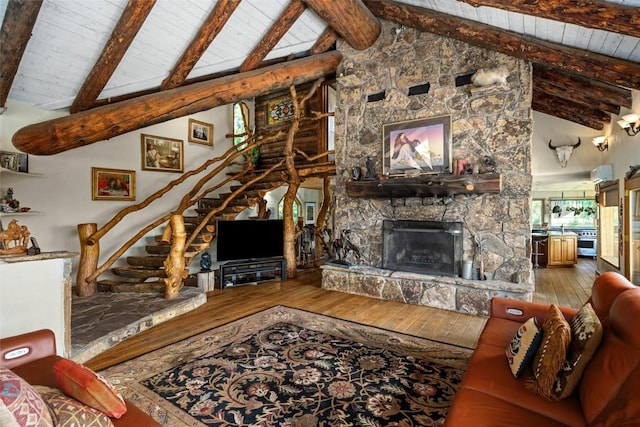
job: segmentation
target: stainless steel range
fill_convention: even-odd
[[[595,258],[597,255],[597,230],[576,230],[577,238],[577,254],[580,256],[590,256]]]

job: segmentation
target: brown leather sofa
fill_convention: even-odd
[[[0,366],[10,369],[16,374],[32,385],[42,385],[57,388],[57,384],[53,369],[54,363],[62,358],[56,355],[55,336],[51,330],[40,330],[24,334],[0,339]],[[131,402],[125,399],[127,410],[120,419],[110,418],[115,427],[137,427],[156,426],[160,425],[147,414],[141,410]],[[7,354],[19,349],[27,349],[28,353],[19,357],[9,358]]]
[[[595,279],[590,300],[603,326],[603,338],[595,354],[587,366],[577,388],[571,396],[559,401],[550,401],[526,388],[526,382],[534,376],[530,367],[518,380],[513,377],[505,355],[507,346],[521,324],[535,315],[542,326],[549,306],[540,304],[497,298],[492,299],[491,313],[464,376],[461,386],[454,399],[445,423],[449,427],[515,426],[522,427],[583,426],[640,426],[640,288],[633,285],[618,273],[608,272]],[[570,320],[577,310],[572,308],[561,308],[566,319]]]

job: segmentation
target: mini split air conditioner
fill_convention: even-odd
[[[596,184],[606,181],[613,180],[612,165],[610,164],[604,164],[606,165],[601,165],[592,170],[590,174],[590,177],[593,183]]]

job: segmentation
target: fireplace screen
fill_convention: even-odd
[[[462,222],[416,221],[398,221],[384,220],[383,225],[383,268],[388,270],[414,272],[424,274],[451,276],[459,276],[460,264],[463,254],[462,240],[463,234]]]

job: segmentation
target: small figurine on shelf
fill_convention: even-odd
[[[20,226],[15,219],[11,220],[6,230],[0,231],[0,241],[2,245],[2,249],[0,249],[0,255],[21,255],[26,253],[29,242],[30,232],[26,226]]]
[[[367,180],[373,180],[377,178],[375,171],[374,162],[371,158],[371,157],[368,156],[365,164],[366,166],[366,173],[364,179]]]
[[[212,263],[211,256],[208,252],[203,252],[201,256],[200,264],[201,270],[201,272],[207,272],[211,271],[211,267]]]
[[[15,212],[19,210],[19,204],[20,204],[18,200],[14,199],[14,193],[13,188],[8,188],[8,189],[2,200],[1,211],[6,212]]]

